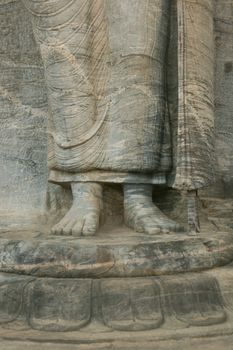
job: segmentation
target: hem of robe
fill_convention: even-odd
[[[65,172],[58,170],[50,170],[49,177],[49,181],[54,183],[63,184],[61,183],[80,182],[85,182],[120,183],[135,183],[148,184],[163,185],[167,184],[167,179],[165,173],[137,173],[117,172],[105,171],[99,170],[86,172],[74,173]]]

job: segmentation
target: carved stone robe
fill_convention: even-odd
[[[35,35],[44,63],[49,105],[49,154],[50,180],[59,183],[78,181],[154,183],[168,183],[172,186],[181,189],[197,189],[212,181],[214,172],[213,129],[214,124],[213,109],[213,22],[212,0],[36,0],[22,0],[31,15]]]

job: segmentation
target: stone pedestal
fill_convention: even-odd
[[[231,232],[219,232],[208,226],[199,236],[191,237],[185,234],[153,236],[142,236],[123,227],[110,231],[107,227],[94,238],[84,239],[64,238],[38,233],[14,233],[14,238],[9,237],[9,233],[1,235],[0,242],[0,317],[1,326],[0,337],[2,332],[10,338],[12,334],[24,335],[25,339],[39,339],[43,330],[43,338],[49,341],[55,337],[59,339],[65,337],[68,341],[83,342],[91,338],[90,342],[112,340],[119,338],[126,339],[131,335],[135,339],[160,339],[189,336],[200,334],[208,335],[233,331],[233,322],[231,325],[233,298],[233,271],[229,265],[233,259],[233,236]]]
[[[205,337],[232,337],[233,330],[233,234],[229,217],[229,211],[232,206],[231,201],[202,198],[201,224],[202,230],[198,236],[190,236],[184,233],[152,236],[135,233],[123,226],[120,222],[107,222],[95,237],[77,239],[70,237],[56,237],[49,234],[49,227],[44,231],[1,232],[0,240],[0,338],[20,342],[27,341],[60,344],[75,344],[86,349],[153,349],[161,341],[171,342],[172,345],[198,338],[204,341]]]
[[[135,343],[157,341],[163,339],[181,339],[193,337],[228,335],[233,333],[233,274],[232,267],[228,266],[207,272],[188,273],[175,276],[166,276],[142,278],[113,278],[87,279],[72,278],[43,278],[1,273],[0,278],[0,317],[1,321],[0,336],[6,339],[16,338],[21,340],[44,341],[51,342],[58,341],[81,344],[86,343],[99,343],[112,342],[120,339],[125,342],[130,341]]]

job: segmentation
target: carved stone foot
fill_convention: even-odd
[[[125,184],[124,187],[124,216],[126,225],[138,232],[144,232],[148,234],[168,233],[171,231],[175,232],[183,230],[181,226],[169,218],[164,214],[156,207],[152,201],[152,185],[136,184]]]
[[[52,233],[56,235],[62,235],[85,236],[91,236],[95,234],[99,227],[100,217],[103,205],[102,192],[102,185],[95,183],[72,183],[72,188],[73,202],[72,206],[68,212],[62,220],[52,228]]]

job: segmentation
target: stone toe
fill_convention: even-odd
[[[65,227],[63,229],[63,235],[68,235],[66,236],[72,235],[72,229],[75,224],[75,223],[76,222],[74,218],[73,220],[69,221]]]
[[[144,218],[141,220],[139,220],[140,224],[139,224],[144,232],[150,235],[156,235],[169,232],[169,230],[158,222],[154,216],[150,216],[145,218]]]
[[[96,214],[90,214],[85,217],[85,221],[84,223],[82,232],[84,236],[91,236],[95,235],[96,231],[98,230],[99,224],[99,216]]]
[[[51,230],[51,233],[55,235],[62,235],[63,233],[63,227],[59,224],[55,225]]]
[[[62,220],[52,227],[51,232],[52,234],[57,235],[66,235],[66,231],[65,228],[70,224],[71,218],[70,219],[68,215],[66,215],[66,216],[62,218]]]
[[[72,235],[78,237],[82,235],[83,228],[84,224],[84,220],[82,219],[78,219],[80,220],[77,220],[72,229]]]
[[[146,226],[144,230],[145,232],[146,233],[150,235],[155,235],[159,234],[164,233],[162,229],[160,227],[156,226],[152,226],[154,225],[150,226]]]

